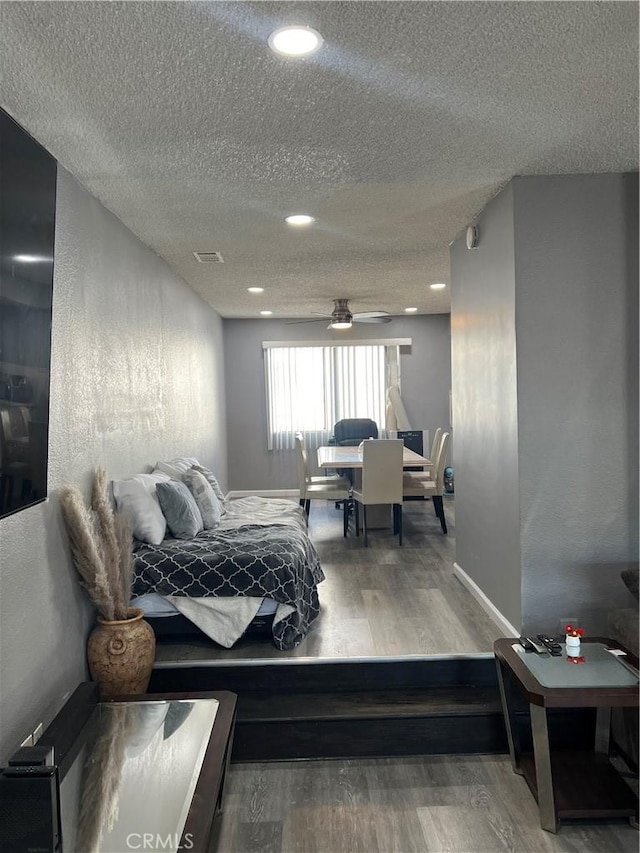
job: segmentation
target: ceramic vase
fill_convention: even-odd
[[[580,637],[576,637],[568,635],[566,635],[566,651],[569,656],[576,657],[580,655]]]
[[[98,624],[93,630],[88,640],[87,653],[89,668],[93,680],[99,683],[102,698],[107,698],[118,695],[144,693],[148,687],[155,657],[155,635],[152,628],[143,618],[143,611],[137,608],[129,608],[127,620],[108,621],[98,616]]]

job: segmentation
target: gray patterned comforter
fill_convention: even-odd
[[[273,623],[273,636],[276,646],[282,650],[293,648],[302,640],[319,612],[317,586],[324,578],[317,553],[306,531],[306,519],[303,510],[291,501],[252,497],[228,502],[227,511],[216,528],[200,532],[193,540],[166,539],[158,546],[141,543],[135,545],[134,594],[139,596],[152,591],[161,595],[200,597],[223,596],[238,596],[269,597],[280,603],[292,605],[295,609],[282,619]]]

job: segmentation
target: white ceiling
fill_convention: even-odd
[[[449,290],[431,291],[431,282],[449,282],[448,245],[513,175],[622,171],[638,169],[638,4],[631,2],[309,2],[6,2],[0,3],[0,103],[97,197],[225,317],[254,317],[264,307],[285,318],[330,311],[333,297],[350,297],[353,311],[382,309],[396,315],[413,305],[423,314],[449,311]],[[265,44],[270,31],[286,23],[305,23],[322,32],[323,50],[302,61],[273,55]],[[313,228],[295,230],[283,223],[284,215],[302,211],[318,218]],[[198,265],[192,251],[221,251],[224,265]],[[266,288],[259,297],[246,292],[252,284]]]

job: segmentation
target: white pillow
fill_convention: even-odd
[[[165,537],[166,527],[166,521],[161,509],[156,492],[156,485],[161,482],[168,482],[171,478],[165,473],[153,473],[151,474],[139,474],[127,479],[113,482],[113,492],[117,508],[122,511],[129,522],[134,537],[139,540],[150,544],[159,545]]]
[[[195,465],[199,465],[198,459],[192,457],[177,457],[167,462],[158,462],[152,474],[162,473],[166,475],[170,478],[182,481],[183,474]]]
[[[183,480],[196,502],[201,513],[205,529],[211,529],[217,526],[221,519],[222,511],[217,497],[212,487],[203,475],[194,468],[187,470],[183,476]]]
[[[220,504],[222,514],[226,513],[226,498],[214,474],[207,468],[196,463],[194,466],[194,470],[202,474],[211,486]]]

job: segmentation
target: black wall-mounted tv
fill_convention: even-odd
[[[57,165],[54,158],[4,111],[0,109],[0,518],[45,499],[47,494],[47,477],[51,330]]]

